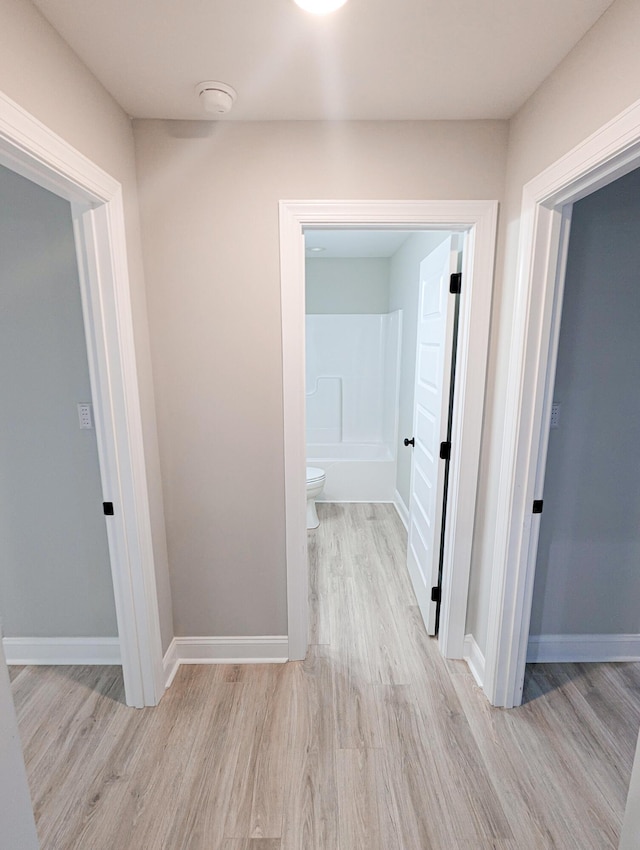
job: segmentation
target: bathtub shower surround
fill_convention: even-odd
[[[322,501],[392,501],[395,490],[398,398],[402,310],[387,314],[363,315],[306,315],[306,379],[307,455],[308,463],[326,470],[326,480]]]

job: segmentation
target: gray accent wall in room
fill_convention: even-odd
[[[0,167],[0,609],[6,637],[101,637],[118,635],[105,524],[95,430],[80,429],[76,404],[91,401],[89,375],[70,204],[10,171]]]
[[[399,404],[399,425],[397,454],[398,458],[396,488],[406,507],[409,508],[411,469],[411,449],[404,446],[403,439],[412,436],[415,377],[418,307],[420,262],[449,236],[448,232],[425,232],[414,233],[391,258],[389,307],[390,311],[403,310],[403,332],[401,350],[401,362]]]
[[[307,314],[383,314],[389,312],[389,259],[384,257],[364,258],[315,258],[311,257],[306,259],[305,281],[306,309]]]
[[[640,345],[637,340],[640,313],[640,171],[635,171],[576,204],[573,211],[554,398],[560,405],[559,427],[550,433],[530,634],[637,634],[640,630],[640,479],[638,461],[640,442],[640,397],[637,390],[640,373]]]

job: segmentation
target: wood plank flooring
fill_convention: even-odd
[[[310,534],[312,623],[310,652],[305,662],[280,665],[182,667],[159,708],[140,711],[125,708],[119,668],[12,668],[13,689],[42,850],[462,850],[604,850],[617,845],[640,719],[640,664],[534,665],[528,673],[525,705],[509,712],[490,708],[463,662],[444,662],[422,625],[405,569],[405,533],[392,507],[384,505],[320,505],[321,526]]]

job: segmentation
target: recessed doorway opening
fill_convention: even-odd
[[[409,535],[409,572],[428,634],[437,634],[446,523],[446,494],[450,461],[445,450],[451,441],[457,327],[464,235],[442,230],[305,230],[306,263],[306,431],[307,477],[323,472],[322,489],[313,501],[317,503],[393,503]]]
[[[496,202],[459,202],[281,202],[281,270],[283,334],[285,450],[285,480],[289,633],[289,658],[304,658],[308,639],[308,584],[305,473],[307,459],[305,373],[305,234],[322,230],[355,230],[437,231],[464,234],[465,248],[462,276],[467,282],[460,299],[459,334],[455,371],[457,388],[452,411],[451,477],[447,502],[452,507],[447,525],[442,586],[442,612],[439,635],[440,650],[448,657],[463,658],[471,542],[475,505],[485,381],[497,206]]]
[[[126,704],[138,707],[158,704],[165,689],[157,596],[149,510],[125,240],[124,216],[121,185],[5,96],[0,94],[0,164],[71,203],[95,421],[103,500],[107,505],[107,531]]]
[[[486,658],[485,693],[494,706],[511,707],[521,704],[524,684],[535,576],[548,441],[554,402],[552,393],[573,205],[640,166],[640,104],[626,111],[527,184],[523,193],[516,300],[513,328],[498,503],[494,570],[492,578]]]

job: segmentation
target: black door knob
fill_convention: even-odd
[[[408,439],[410,438],[404,438],[404,446],[407,447],[410,445],[415,447],[415,442],[414,438]]]

